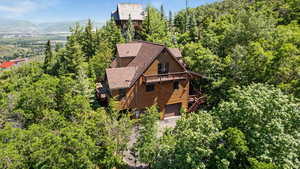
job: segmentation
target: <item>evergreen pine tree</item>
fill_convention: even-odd
[[[67,38],[69,42],[70,41],[77,41],[78,43],[82,43],[84,41],[83,30],[84,30],[82,26],[78,23],[76,23],[75,26],[70,28],[70,32],[73,33]]]
[[[127,25],[127,29],[125,33],[126,35],[125,34],[126,38],[126,41],[129,42],[133,40],[134,38],[135,32],[131,17],[130,13],[129,15],[128,24]]]
[[[186,5],[185,18],[185,25],[184,29],[186,30],[184,30],[185,32],[188,31],[189,15],[188,2],[188,0],[186,0]]]
[[[199,30],[197,25],[197,21],[195,16],[196,15],[192,14],[190,16],[188,27],[190,34],[191,38],[195,41],[198,40],[198,36]]]
[[[172,30],[173,24],[173,16],[172,11],[169,11],[169,26],[170,30]]]
[[[161,19],[164,19],[165,17],[164,9],[163,5],[161,5],[160,10],[161,15]]]
[[[105,26],[101,29],[97,31],[97,38],[96,38],[98,42],[96,47],[97,47],[96,51],[97,49],[98,51],[98,47],[102,46],[99,44],[104,41],[108,42],[108,44],[110,48],[115,50],[116,44],[118,43],[122,43],[125,41],[124,36],[122,33],[120,28],[118,27],[113,19],[111,19],[111,20],[107,22]]]
[[[188,30],[190,34],[190,36],[194,41],[198,40],[198,35],[199,31],[196,18],[194,14],[190,14],[189,20],[187,21],[189,21],[188,26]]]
[[[89,61],[95,54],[94,35],[93,37],[93,25],[91,20],[89,19],[86,27],[85,28],[83,42],[82,46],[83,50],[84,53],[87,61]]]
[[[53,61],[53,56],[51,42],[49,39],[46,45],[45,55],[44,64],[43,69],[44,67],[44,72],[46,73],[50,73]]]
[[[144,28],[141,33],[143,41],[144,40],[159,43],[170,45],[171,45],[171,40],[172,40],[171,36],[171,32],[169,30],[168,24],[168,20],[164,18],[162,20],[160,11],[154,8],[150,7],[148,7],[148,12],[149,12],[145,20],[147,20],[150,22],[143,22],[143,23],[142,27]],[[150,24],[150,25],[147,24],[151,23]]]
[[[55,52],[57,52],[63,47],[62,43],[56,43],[55,46]]]
[[[151,17],[150,6],[148,6],[147,9],[147,22],[146,33],[150,34],[151,32]]]
[[[82,52],[80,44],[71,37],[73,36],[69,37],[69,41],[66,45],[66,49],[64,53],[62,54],[60,64],[60,74],[73,74],[78,75],[82,66],[82,64],[84,60],[84,53]]]
[[[93,101],[93,88],[91,88],[90,82],[87,76],[85,71],[80,67],[78,70],[78,73],[76,77],[77,82],[76,85],[75,90],[76,88],[76,92],[82,96],[84,96],[91,104]]]

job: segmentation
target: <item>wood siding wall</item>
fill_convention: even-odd
[[[178,72],[182,72],[184,71],[182,67],[177,63],[167,51],[168,50],[164,50],[160,55],[151,65],[146,71],[144,74],[145,75],[154,75],[158,74],[158,64],[161,63],[169,63],[169,72],[171,73]]]
[[[120,101],[120,109],[135,109],[140,110],[153,105],[157,105],[162,113],[161,115],[161,119],[165,118],[164,117],[164,113],[166,105],[180,103],[182,104],[182,108],[186,109],[188,108],[189,86],[189,79],[179,81],[179,89],[173,89],[173,85],[175,81],[169,81],[165,82],[155,83],[155,90],[150,92],[146,92],[146,84],[142,82],[142,78],[140,78],[131,89],[127,89],[127,93],[125,97]],[[170,55],[167,51],[163,51],[161,55],[153,62],[145,72],[144,75],[156,75],[158,72],[158,63],[169,63],[169,72],[183,72],[184,70]],[[112,91],[112,96],[117,96],[119,91]]]
[[[128,21],[129,20],[115,20],[116,24],[122,28],[120,29],[125,29],[127,27]],[[135,28],[136,29],[141,29],[141,24],[142,26],[143,21],[139,20],[132,20],[133,25]]]

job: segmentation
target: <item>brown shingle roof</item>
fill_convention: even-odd
[[[143,73],[150,65],[155,59],[163,50],[165,47],[165,46],[157,44],[146,42],[142,42],[142,46],[137,56],[130,62],[128,66],[132,66],[137,67],[136,73],[130,86],[132,86],[135,82]]]
[[[129,66],[122,69],[118,68],[107,70],[107,75],[108,79],[111,79],[109,83],[112,85],[109,85],[111,89],[122,88],[130,88],[146,70],[156,58],[163,50],[167,50],[176,61],[184,70],[185,71],[187,71],[183,65],[176,58],[176,56],[180,56],[176,52],[180,52],[179,49],[171,51],[172,49],[167,48],[163,45],[158,44],[149,42],[139,41],[129,43],[125,44],[117,45],[120,48],[117,50],[122,50],[121,53],[122,53],[127,50],[126,47],[128,47],[132,50],[135,50],[133,51],[129,51],[129,53],[136,55],[134,59],[127,65]],[[124,83],[125,76],[129,76],[126,79],[126,83]],[[138,45],[138,52],[134,46],[137,47]],[[127,70],[126,68],[130,68],[130,71],[129,69]],[[114,83],[120,83],[119,85]],[[122,78],[120,78],[121,76],[122,74]],[[125,57],[124,55],[121,56]]]
[[[115,89],[128,88],[130,85],[133,79],[135,74],[136,74],[136,67],[123,67],[121,68],[114,68],[106,69],[106,73],[109,87],[111,89]]]
[[[139,52],[142,45],[142,43],[128,43],[124,44],[117,44],[117,47],[118,57],[136,57],[138,55],[138,51]]]
[[[168,48],[171,53],[177,58],[183,57],[182,56],[181,51],[177,48]]]

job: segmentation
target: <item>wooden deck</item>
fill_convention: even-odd
[[[206,103],[207,99],[208,98],[204,95],[203,94],[200,89],[199,91],[198,89],[198,91],[194,91],[192,96],[191,94],[189,97],[189,104],[191,105],[188,110],[189,113],[197,111],[202,104]]]
[[[144,75],[143,77],[143,81],[146,83],[154,83],[167,81],[182,80],[189,78],[188,77],[188,76],[187,72],[180,72],[176,73],[161,74],[155,75]]]

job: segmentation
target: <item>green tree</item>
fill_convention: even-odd
[[[277,34],[276,41],[274,38],[274,48],[277,49],[273,52],[273,56],[271,62],[267,71],[269,74],[270,79],[268,81],[279,86],[282,90],[288,93],[293,93],[296,97],[300,98],[300,83],[299,79],[300,65],[300,49],[299,51],[300,43],[299,39],[300,37],[300,27],[295,21],[290,24],[285,26],[277,26]]]
[[[193,41],[197,41],[199,38],[199,31],[196,18],[194,14],[191,14],[188,27],[189,29],[190,35],[193,40]]]
[[[172,44],[172,33],[168,31],[168,22],[165,18],[161,18],[161,14],[157,9],[150,7],[147,8],[148,14],[145,19],[148,22],[143,22],[143,26],[142,24],[143,29],[141,33],[141,35],[142,39],[148,41],[157,43],[166,44],[167,46],[171,46]]]
[[[56,100],[56,90],[58,83],[58,79],[54,77],[52,77],[48,75],[44,75],[37,81],[33,83],[29,86],[23,89],[19,94],[20,94],[16,104],[13,111],[16,113],[20,113],[24,119],[25,126],[28,126],[34,123],[38,123],[42,120],[44,116],[43,112],[50,109],[55,109],[57,105]]]
[[[221,126],[220,122],[213,117],[208,114],[203,112],[204,113],[187,115],[182,118],[177,122],[174,132],[176,133],[175,138],[176,142],[174,151],[175,153],[173,157],[172,164],[175,166],[172,168],[203,168],[207,165],[205,161],[212,155],[213,151],[210,147],[213,141],[217,138],[217,134]]]
[[[1,148],[0,155],[0,167],[3,168],[8,169],[23,168],[27,168],[26,161],[26,157],[19,153],[18,145],[20,145],[24,143],[22,142],[17,142],[18,138],[19,138],[21,133],[21,129],[15,128],[11,126],[6,126],[5,128],[0,130],[0,150]]]
[[[97,152],[94,156],[94,159],[97,160],[97,163],[104,168],[108,168],[119,167],[123,165],[123,152],[126,150],[132,130],[132,123],[130,120],[129,116],[124,116],[120,117],[117,111],[110,114],[103,109],[99,109],[95,112],[90,113],[82,115],[82,125],[86,130],[87,134],[95,140]]]
[[[248,155],[249,148],[247,147],[247,143],[244,133],[239,130],[235,128],[229,128],[221,132],[219,139],[217,139],[216,143],[216,147],[212,148],[214,149],[214,153],[209,163],[209,168],[249,168]]]
[[[125,32],[126,36],[126,41],[129,42],[130,42],[134,39],[135,33],[134,25],[133,25],[131,16],[129,13],[129,17],[126,29],[126,34]]]
[[[169,25],[169,30],[172,31],[173,31],[173,25],[174,27],[173,19],[173,15],[172,11],[169,11],[169,18],[168,25],[169,23],[168,27]]]
[[[59,80],[59,85],[58,85],[56,93],[57,93],[56,97],[57,101],[57,109],[64,117],[70,121],[75,122],[77,122],[83,114],[91,112],[90,101],[84,90],[89,90],[89,89],[86,85],[82,86],[82,84],[78,84],[78,79],[73,79],[73,77],[71,76],[61,76]]]
[[[76,78],[77,83],[76,83],[77,85],[75,86],[76,92],[77,93],[82,96],[83,96],[92,103],[93,102],[92,97],[93,99],[93,93],[94,95],[93,91],[95,87],[91,83],[89,80],[88,76],[87,78],[87,73],[85,71],[81,70]]]
[[[43,68],[45,73],[51,73],[51,71],[53,64],[53,54],[52,49],[51,42],[49,39],[46,45],[45,56]]]
[[[89,19],[87,24],[85,28],[85,30],[83,34],[83,40],[84,40],[82,45],[82,49],[84,53],[87,60],[88,61],[94,56],[96,51],[95,46],[95,42],[94,37],[95,35],[93,31],[93,25],[91,20]]]
[[[258,161],[254,158],[250,158],[249,161],[251,165],[251,168],[249,169],[274,169],[278,168],[273,164],[271,163],[261,162]]]
[[[219,116],[225,128],[230,127],[235,127],[241,130],[245,135],[251,149],[251,154],[256,158],[262,161],[272,161],[280,168],[297,168],[299,165],[298,157],[299,159],[299,126],[298,124],[300,119],[299,112],[299,102],[294,97],[283,94],[280,90],[268,85],[254,84],[250,86],[241,88],[235,88],[231,91],[230,100],[223,102],[212,112]]]
[[[113,49],[109,47],[109,43],[105,41],[102,41],[100,44],[100,46],[96,52],[96,55],[90,60],[89,65],[91,68],[93,72],[95,72],[96,77],[99,82],[103,77],[105,73],[105,69],[108,67],[111,62],[113,58]]]
[[[156,106],[151,106],[153,107],[147,108],[145,115],[144,113],[139,121],[137,142],[135,144],[133,148],[133,150],[138,156],[139,161],[149,164],[150,166],[154,164],[155,163],[156,153],[158,145],[159,145],[157,141],[158,131],[158,127],[159,113],[157,110]]]
[[[228,88],[230,88],[230,84],[227,79],[224,72],[226,66],[218,56],[213,54],[209,49],[205,48],[199,43],[190,43],[185,45],[182,52],[184,60],[192,71],[197,72],[203,75],[204,77],[196,81],[193,81],[192,84],[196,87],[201,88],[208,96],[208,103],[212,105],[216,105],[220,100],[226,98]]]
[[[111,19],[111,20],[107,22],[105,26],[97,31],[97,42],[99,42],[106,41],[111,49],[114,49],[115,52],[116,44],[125,42],[125,40],[123,36],[120,28],[118,27],[113,19]],[[98,46],[99,48],[99,45]]]
[[[60,68],[60,74],[73,74],[78,75],[81,69],[82,69],[82,65],[84,60],[84,53],[82,52],[80,44],[75,40],[74,39],[74,43],[72,40],[67,43],[66,48],[60,57],[60,62],[58,63]]]
[[[59,50],[63,48],[63,44],[58,42],[56,42],[55,47],[55,52],[59,52]]]
[[[163,5],[161,5],[160,9],[161,19],[165,19],[165,14]]]

